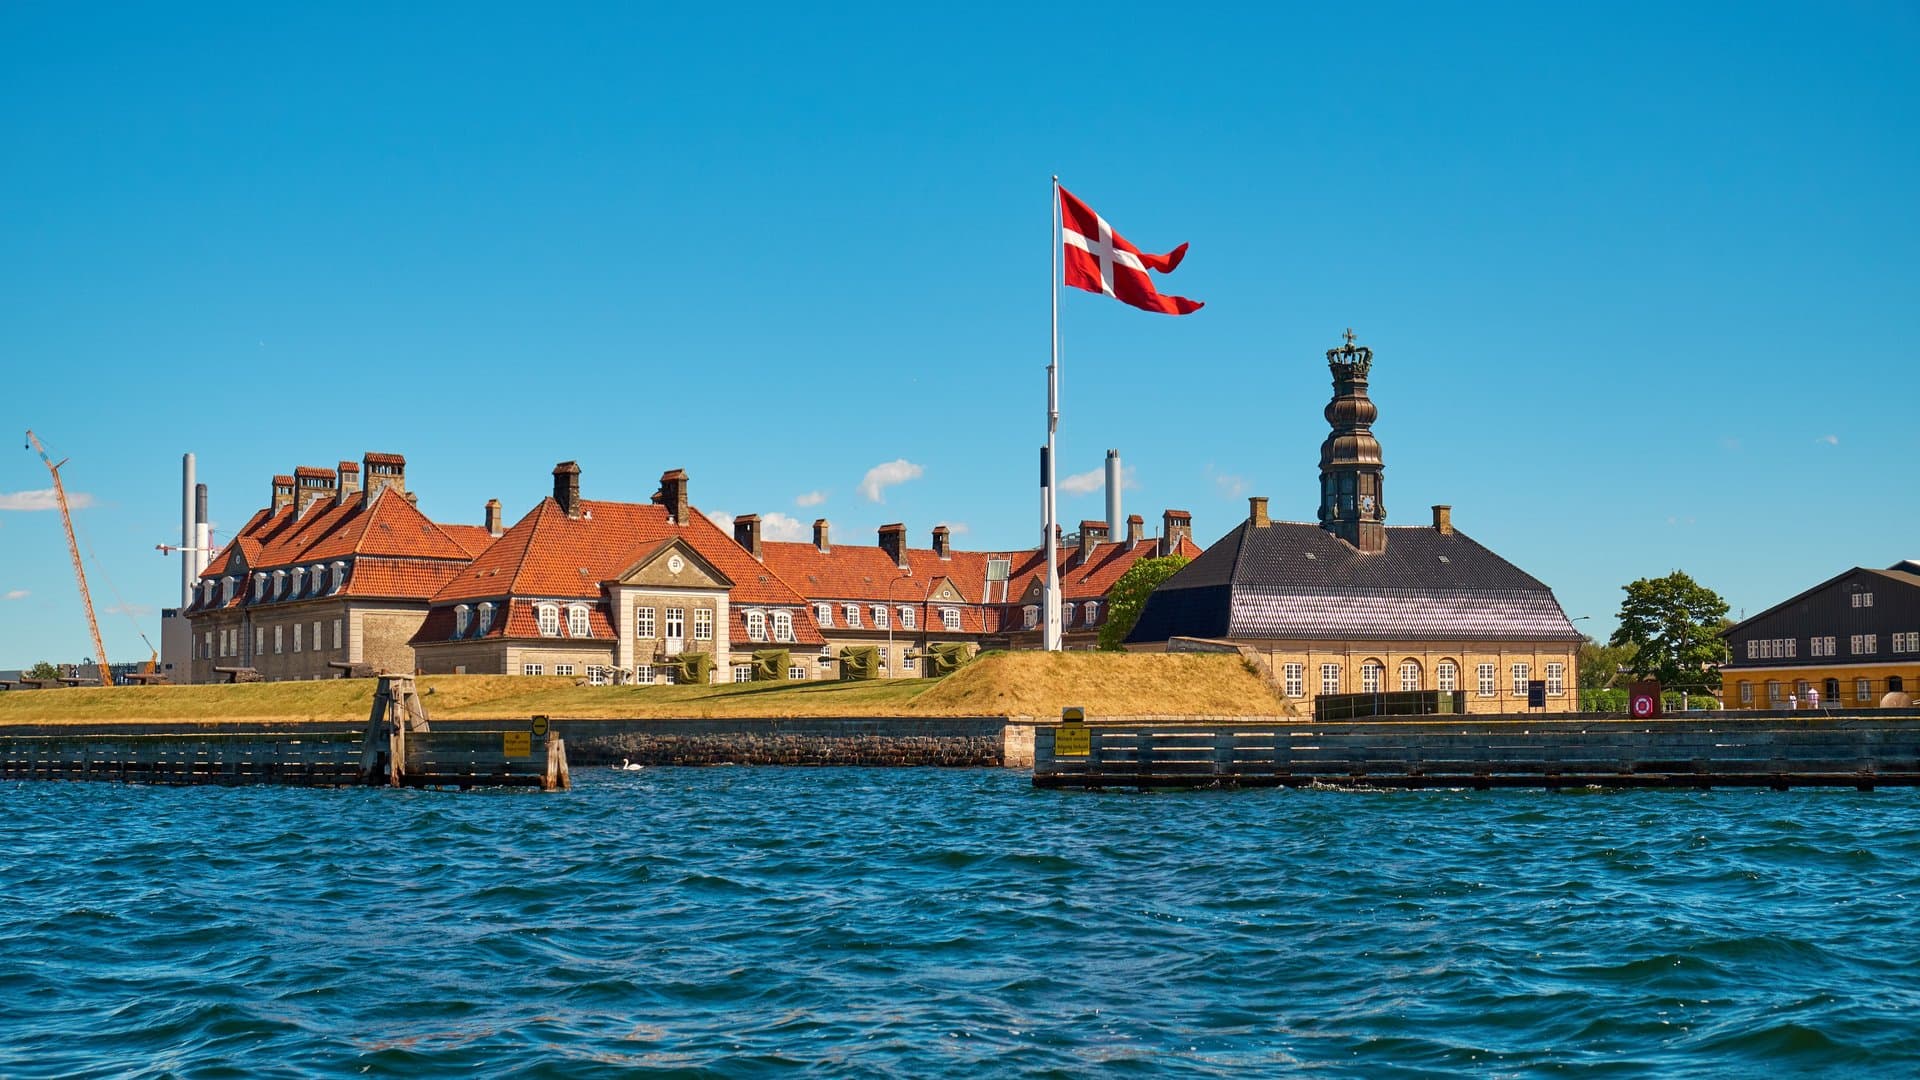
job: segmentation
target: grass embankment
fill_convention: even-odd
[[[1012,716],[1055,717],[1063,705],[1084,705],[1091,715],[1272,715],[1283,708],[1266,684],[1233,656],[1184,654],[988,653],[946,679],[902,679],[855,683],[813,682],[637,687],[582,687],[567,677],[427,676],[419,680],[431,716],[448,719],[510,719],[536,714],[587,719],[707,718],[711,717]],[[365,720],[371,704],[373,679],[231,685],[86,688],[0,693],[0,724],[214,721],[268,722]]]

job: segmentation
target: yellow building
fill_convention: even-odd
[[[1854,709],[1911,705],[1920,677],[1920,563],[1909,559],[1883,570],[1855,567],[1729,628],[1724,634],[1731,657],[1722,670],[1723,699],[1728,708],[1788,709],[1813,706]]]

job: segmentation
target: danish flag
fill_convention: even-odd
[[[1159,293],[1147,271],[1169,273],[1181,263],[1189,244],[1183,243],[1164,255],[1145,254],[1114,231],[1110,224],[1064,188],[1060,189],[1064,284],[1091,292],[1103,293],[1140,309],[1172,315],[1185,315],[1205,306],[1199,301]]]

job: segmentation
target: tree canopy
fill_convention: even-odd
[[[1639,579],[1622,587],[1626,595],[1618,616],[1619,625],[1608,644],[1613,647],[1630,646],[1635,650],[1627,665],[1638,678],[1658,678],[1665,689],[1704,689],[1717,683],[1713,668],[1725,659],[1725,645],[1719,634],[1729,606],[1723,598],[1679,570],[1664,577]]]
[[[1117,581],[1108,596],[1108,619],[1099,632],[1099,647],[1104,650],[1118,651],[1138,620],[1148,597],[1156,587],[1170,577],[1189,561],[1184,555],[1141,559]]]
[[[60,678],[61,672],[54,664],[48,661],[43,660],[33,665],[25,674],[26,678],[38,680],[51,680]]]
[[[1580,645],[1578,655],[1578,688],[1585,690],[1601,690],[1614,688],[1622,667],[1630,668],[1635,651],[1632,645],[1602,644],[1589,636]]]

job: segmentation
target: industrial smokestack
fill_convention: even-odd
[[[194,583],[197,577],[196,556],[190,549],[196,546],[197,525],[196,508],[196,461],[194,453],[185,453],[183,457],[183,480],[182,529],[180,541],[181,571],[181,596],[180,605],[183,609],[191,603]]]
[[[1118,449],[1108,449],[1105,466],[1106,501],[1106,521],[1116,529],[1123,520],[1121,492],[1122,482],[1122,467]]]
[[[208,487],[203,483],[197,483],[195,487],[194,509],[195,517],[195,538],[191,555],[194,568],[193,574],[194,580],[204,573],[211,560],[210,523],[208,512]]]

